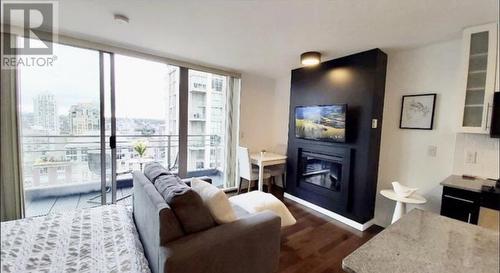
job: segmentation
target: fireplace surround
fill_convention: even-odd
[[[296,192],[308,193],[316,200],[325,200],[334,205],[337,210],[346,210],[349,200],[351,161],[351,149],[337,145],[323,145],[319,141],[316,145],[310,145],[306,144],[296,149],[294,156],[298,159],[295,161],[294,174],[297,182],[289,186],[294,188]]]
[[[337,204],[339,208],[345,209],[347,205],[349,192],[350,162],[350,156],[346,148],[338,147],[329,147],[325,149],[318,150],[312,147],[302,148],[298,149],[297,174],[297,188],[316,194],[328,199]]]
[[[381,127],[383,120],[383,109],[387,55],[378,48],[363,52],[324,62],[317,66],[292,70],[291,75],[291,88],[289,112],[289,125],[287,159],[286,194],[296,199],[305,201],[320,208],[361,224],[366,223],[373,219],[374,213],[380,145]],[[346,136],[345,143],[335,143],[297,138],[295,132],[295,107],[318,105],[331,105],[334,104],[347,104],[346,123]]]

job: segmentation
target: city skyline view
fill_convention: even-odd
[[[55,44],[54,49],[59,61],[51,68],[37,69],[26,67],[20,68],[20,91],[21,141],[23,153],[23,177],[25,189],[30,191],[46,187],[63,186],[71,189],[76,184],[87,185],[88,190],[97,190],[100,186],[101,175],[100,170],[100,98],[99,55],[96,51]],[[178,169],[179,136],[179,67],[117,54],[114,58],[117,150],[117,172],[126,174],[118,177],[119,181],[127,178],[132,170],[140,170],[146,162],[158,161],[173,171]],[[225,110],[227,77],[189,69],[188,139],[187,173],[198,172],[216,177],[215,183],[222,186],[224,166],[224,149],[226,118]],[[103,58],[105,97],[105,135],[111,135],[110,104],[110,55],[105,53]],[[135,148],[138,142],[144,143],[147,148],[145,154],[139,154]],[[110,160],[108,147],[106,161]]]
[[[52,67],[21,67],[19,71],[20,77],[20,87],[23,91],[20,96],[21,112],[25,113],[34,112],[33,98],[39,93],[46,92],[53,94],[58,104],[59,114],[66,114],[70,107],[79,103],[93,103],[99,105],[99,55],[96,51],[72,47],[54,43],[54,54],[58,58]],[[166,109],[164,102],[164,97],[160,97],[156,100],[151,100],[150,97],[158,97],[157,90],[164,90],[168,88],[164,75],[168,74],[169,65],[162,63],[150,61],[145,62],[137,58],[120,55],[115,55],[115,68],[116,117],[126,117],[160,119],[165,119]],[[25,78],[30,80],[24,82]],[[49,81],[46,79],[55,79]]]

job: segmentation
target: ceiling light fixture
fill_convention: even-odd
[[[319,64],[321,61],[321,53],[314,51],[309,51],[311,52],[306,52],[301,54],[300,59],[301,59],[301,63],[305,66],[311,66]]]
[[[127,16],[120,14],[114,14],[114,20],[121,24],[128,24],[129,22],[129,18]]]

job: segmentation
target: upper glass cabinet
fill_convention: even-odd
[[[464,57],[465,63],[464,68],[464,102],[461,123],[461,131],[469,133],[488,133],[491,120],[492,100],[495,84],[497,48],[497,23],[470,28],[464,30]]]

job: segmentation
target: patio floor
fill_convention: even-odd
[[[93,197],[98,196],[94,201],[100,202],[100,192],[98,191],[93,192],[53,197],[46,197],[29,201],[26,202],[25,215],[27,217],[46,215],[47,214],[57,212],[62,212],[75,209],[99,206],[101,204],[86,202]],[[127,188],[121,188],[117,189],[117,199],[118,199],[132,193],[133,187],[129,187]],[[118,202],[117,204],[132,205],[132,198],[128,197]],[[111,200],[111,193],[107,193],[107,201]]]
[[[56,212],[62,212],[75,209],[99,206],[101,204],[86,202],[93,197],[98,196],[94,201],[100,202],[100,191],[95,191],[93,192],[52,197],[45,197],[32,200],[26,200],[25,217],[41,216]],[[132,187],[117,188],[117,200],[132,193],[134,188]],[[208,175],[212,178],[212,182],[215,186],[222,187],[222,175],[218,174],[219,175]],[[129,197],[117,202],[119,204],[132,205],[132,197]],[[108,193],[106,198],[109,203],[111,199],[111,193]]]

